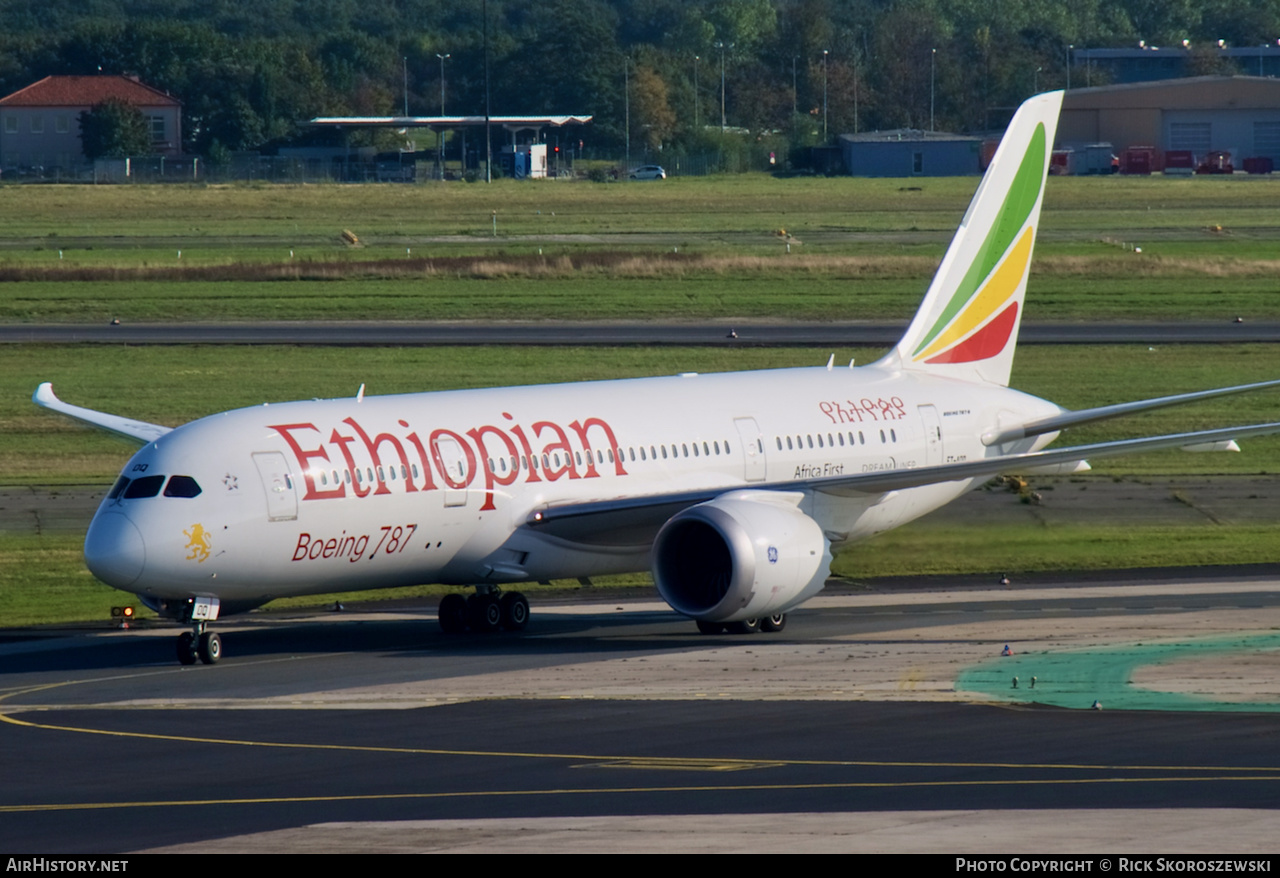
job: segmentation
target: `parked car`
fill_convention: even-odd
[[[664,179],[668,176],[662,167],[655,165],[648,165],[636,168],[631,171],[629,175],[630,179],[635,180],[655,180]]]

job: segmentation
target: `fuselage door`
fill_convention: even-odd
[[[440,435],[433,440],[443,472],[444,507],[458,507],[465,506],[467,501],[467,485],[474,474],[468,472],[469,464],[467,457],[459,443],[450,436]]]
[[[766,467],[767,463],[764,448],[763,436],[754,418],[743,417],[734,419],[738,432],[740,442],[744,451],[744,478],[748,481],[763,481],[766,477]]]
[[[278,452],[257,452],[252,455],[263,485],[267,503],[268,521],[296,520],[298,504],[294,482],[284,455]]]
[[[919,405],[918,409],[924,426],[924,444],[925,466],[940,465],[944,459],[944,450],[940,417],[935,405]]]

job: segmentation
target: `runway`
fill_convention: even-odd
[[[842,346],[846,345],[891,346],[901,338],[906,323],[769,323],[725,320],[698,324],[666,323],[539,322],[535,323],[327,322],[282,322],[231,324],[15,324],[0,326],[0,343],[67,344],[71,343],[176,344],[293,344],[363,346],[471,345],[529,345]],[[1265,322],[1234,323],[1226,317],[1219,323],[1079,324],[1022,324],[1019,341],[1023,344],[1103,344],[1274,343],[1280,341],[1280,324]]]
[[[173,630],[6,632],[0,639],[0,749],[5,755],[0,845],[30,852],[488,850],[837,851],[1271,851],[1280,803],[1280,679],[1273,673],[1280,588],[1269,575],[1049,581],[1008,589],[935,582],[923,589],[862,588],[821,596],[797,613],[781,635],[703,637],[647,594],[605,593],[593,601],[535,605],[535,623],[525,635],[444,636],[426,606],[340,614],[257,614],[220,624],[228,654],[218,666],[181,668],[171,661]],[[1117,709],[1136,696],[1147,710]]]

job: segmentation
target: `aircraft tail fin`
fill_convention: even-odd
[[[896,368],[934,373],[1008,386],[1047,174],[1063,92],[1036,95],[1021,106],[1011,122],[934,277],[923,302],[902,340],[881,363]]]

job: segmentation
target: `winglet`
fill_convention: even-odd
[[[1047,174],[1063,93],[1053,92],[1030,98],[1015,114],[916,315],[902,340],[883,362],[888,366],[1008,385]]]
[[[32,400],[35,404],[131,440],[145,443],[153,441],[170,432],[172,428],[146,422],[137,421],[65,403],[55,395],[51,383],[45,382],[40,384],[32,396]]]
[[[33,402],[43,407],[52,408],[61,402],[54,393],[50,382],[44,382],[39,385],[32,398]]]

